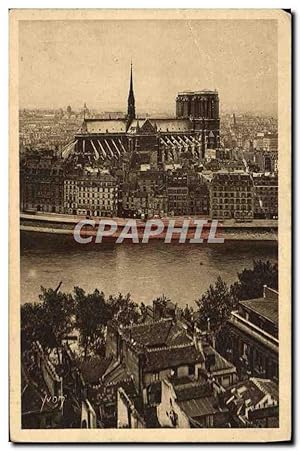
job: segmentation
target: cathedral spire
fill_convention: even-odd
[[[134,92],[133,91],[133,81],[132,66],[132,62],[131,60],[131,64],[130,77],[130,91]]]
[[[128,98],[128,102],[127,119],[131,120],[135,118],[135,100],[133,88],[133,76],[132,63],[131,61],[130,78],[130,85]]]

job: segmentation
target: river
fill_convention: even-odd
[[[62,281],[62,290],[71,291],[75,285],[89,291],[97,288],[106,294],[131,293],[133,301],[149,304],[157,297],[164,294],[180,306],[193,305],[195,300],[213,283],[219,275],[228,283],[235,282],[238,272],[245,268],[251,268],[253,259],[277,261],[277,241],[228,241],[223,244],[166,244],[162,241],[153,240],[146,244],[134,244],[130,243],[81,245],[74,242],[70,237],[37,233],[21,232],[21,303],[37,301],[41,286],[54,288]]]

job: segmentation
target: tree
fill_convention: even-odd
[[[41,288],[41,294],[39,295],[40,303],[27,303],[21,306],[21,341],[22,351],[30,349],[33,342],[39,341],[45,351],[56,348],[57,350],[61,345],[62,339],[72,330],[73,324],[72,320],[74,311],[74,304],[71,295],[59,292],[60,284],[56,290]]]
[[[182,312],[182,316],[187,322],[192,324],[193,322],[193,316],[194,312],[192,307],[187,304],[186,305]]]
[[[84,290],[78,287],[74,287],[75,313],[75,324],[80,334],[80,344],[82,345],[84,354],[84,359],[86,359],[88,355],[93,352],[98,353],[102,351],[105,337],[105,329],[108,319],[110,319],[110,312],[105,302],[104,292],[100,292],[96,289],[93,293],[86,294]]]
[[[253,260],[253,269],[245,269],[240,273],[238,273],[238,281],[234,283],[231,287],[230,291],[234,301],[235,306],[240,300],[254,299],[257,298],[262,297],[263,293],[263,286],[266,285],[274,289],[278,288],[278,264],[273,264],[269,261]]]
[[[232,309],[232,300],[228,286],[219,276],[214,286],[210,285],[208,290],[202,295],[200,299],[196,300],[196,303],[198,307],[198,325],[203,329],[207,329],[209,326],[212,331],[216,332],[224,325],[228,318]]]
[[[53,332],[49,323],[46,316],[45,311],[41,303],[26,303],[21,306],[21,348],[22,352],[30,349],[34,341],[39,341],[45,350],[46,351],[55,347],[56,345],[56,341]]]
[[[49,340],[55,340],[56,346],[57,348],[61,346],[62,339],[73,330],[74,323],[73,325],[74,307],[74,301],[71,294],[58,291],[60,286],[55,290],[50,288],[48,289],[41,287],[42,292],[39,296],[42,306],[42,310],[46,323],[47,321],[51,337],[49,335]]]
[[[138,304],[131,300],[130,293],[125,296],[124,297],[120,292],[118,296],[110,296],[107,301],[107,303],[110,313],[110,317],[115,319],[120,324],[127,326],[133,323],[137,323],[141,319],[141,315],[140,310]]]

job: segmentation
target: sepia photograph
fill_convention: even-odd
[[[291,32],[291,14],[282,10],[17,10],[10,10],[10,432],[13,441],[30,442],[129,442],[229,442],[290,440],[291,428]]]

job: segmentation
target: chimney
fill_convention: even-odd
[[[210,319],[208,316],[207,321],[207,331],[210,332]]]
[[[266,296],[267,294],[267,287],[268,289],[267,285],[263,285],[263,298],[264,298],[268,297]]]
[[[263,297],[264,299],[278,301],[278,291],[269,287],[266,285],[264,285],[263,288]]]

